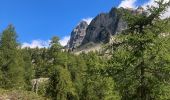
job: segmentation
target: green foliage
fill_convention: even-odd
[[[98,54],[92,52],[87,54],[83,54],[83,56],[87,65],[86,73],[84,77],[84,88],[83,90],[81,99],[84,100],[119,100],[120,98],[118,93],[114,88],[114,82],[112,78],[110,77],[105,77],[105,76],[101,74],[101,70],[105,69],[105,61],[107,60],[103,60],[102,57],[98,56]]]
[[[10,100],[8,99],[17,100],[47,100],[49,99],[40,96],[36,94],[29,91],[15,90],[8,90],[0,89],[0,98],[3,100]]]
[[[26,84],[25,85],[25,89],[27,90],[31,90],[32,86],[31,85],[31,81],[33,78],[34,74],[33,70],[33,66],[31,62],[32,62],[31,57],[28,51],[28,48],[24,48],[26,49],[22,49],[21,51],[24,62],[24,79]]]
[[[126,30],[121,34],[116,37],[117,39],[115,43],[113,43],[112,48],[112,57],[109,62],[109,65],[107,69],[108,74],[113,77],[121,94],[122,98],[122,100],[153,100],[170,99],[167,95],[170,92],[165,89],[169,87],[168,83],[170,79],[170,73],[169,75],[170,69],[170,48],[169,50],[170,44],[170,40],[169,31],[167,31],[167,27],[166,20],[163,20],[159,19],[160,14],[164,11],[165,11],[169,4],[170,3],[164,4],[162,0],[158,3],[158,7],[153,7],[149,9],[150,13],[149,15],[137,15],[129,17],[130,15],[126,18],[132,18],[136,20],[128,20],[129,22],[129,29]]]
[[[47,89],[49,85],[49,81],[48,80],[40,83],[39,82],[38,89],[37,93],[38,92],[37,94],[41,96],[44,96],[45,97],[47,93]]]
[[[51,47],[49,49],[49,56],[50,64],[52,67],[50,71],[49,85],[47,89],[47,95],[51,97],[49,98],[52,98],[52,100],[65,100],[74,96],[75,96],[75,90],[72,82],[70,73],[67,68],[67,61],[68,63],[67,58],[68,58],[66,53],[65,53],[61,51],[61,47],[59,43],[59,39],[57,37],[53,37],[55,38],[52,38]]]
[[[1,76],[0,84],[2,88],[7,88],[5,89],[12,88],[23,88],[24,84],[25,84],[24,79],[24,62],[22,58],[21,53],[17,48],[18,48],[17,38],[15,30],[13,26],[11,25],[9,25],[7,29],[3,31],[0,42],[0,50],[2,59],[1,60],[0,69],[2,73]]]
[[[34,74],[35,74],[34,78],[47,77],[49,76],[50,64],[49,62],[48,64],[49,58],[48,49],[44,48],[36,48],[34,49],[30,49],[29,52],[31,53],[29,53],[31,56],[32,63],[34,70]]]
[[[8,96],[8,93],[17,98],[25,99],[38,100],[47,99],[40,97],[34,93],[31,92],[33,79],[37,80],[44,77],[47,81],[43,83],[37,83],[33,85],[39,87],[38,92],[39,95],[45,96],[53,100],[170,100],[170,87],[169,83],[170,79],[170,33],[170,19],[159,19],[160,15],[169,7],[169,3],[164,3],[163,0],[157,2],[159,6],[148,8],[148,13],[138,14],[133,15],[131,11],[119,7],[118,16],[126,20],[129,27],[128,29],[123,31],[122,34],[115,35],[115,40],[107,52],[107,55],[96,52],[83,53],[79,55],[77,55],[64,51],[59,41],[59,37],[53,37],[48,48],[21,48],[17,40],[17,36],[14,28],[11,24],[7,29],[3,31],[0,37],[0,87],[7,90],[0,90],[0,97],[3,93]],[[107,56],[109,51],[111,51],[111,55]],[[30,90],[30,92],[22,91],[24,90]]]
[[[55,66],[57,67],[52,70],[54,70],[51,74],[49,84],[49,86],[47,90],[48,95],[53,99],[51,100],[65,100],[69,98],[70,96],[74,96],[75,94],[75,92],[72,81],[71,80],[70,74],[68,70],[59,66]]]
[[[54,56],[56,55],[52,55],[55,53],[53,52],[59,52],[60,51],[62,46],[61,45],[59,42],[59,38],[55,36],[51,39],[50,47],[51,45],[50,50],[49,55],[50,53],[52,57],[53,56]],[[51,53],[52,53],[52,54],[51,54]]]

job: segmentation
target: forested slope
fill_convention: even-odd
[[[118,34],[114,37],[114,41],[110,44],[104,46],[103,51],[99,52],[80,53],[79,55],[69,52],[62,47],[59,42],[59,38],[54,36],[51,40],[50,44],[48,48],[22,48],[20,44],[17,40],[17,35],[14,26],[10,25],[1,33],[0,38],[0,98],[5,99],[16,98],[13,100],[44,100],[48,99],[53,100],[169,100],[170,98],[170,34],[170,19],[161,19],[160,15],[169,7],[170,3],[165,3],[161,0],[156,7],[151,7],[147,9],[148,14],[141,14],[133,15],[130,13],[125,11],[122,16],[124,20],[126,20],[129,27],[120,34]]]

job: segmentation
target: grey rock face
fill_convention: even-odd
[[[81,22],[80,22],[76,28],[72,30],[74,31],[71,32],[70,42],[69,40],[67,47],[70,49],[74,49],[81,45],[82,41],[83,41],[84,37],[86,34],[86,30],[88,26],[87,22],[83,21]]]
[[[144,9],[141,7],[140,7],[135,10],[130,8],[125,9],[123,8],[116,9],[118,8],[112,8],[110,12],[108,13],[102,13],[95,17],[89,25],[85,22],[84,21],[82,22],[72,31],[71,36],[70,42],[68,44],[68,48],[71,50],[78,49],[76,48],[81,48],[83,49],[85,45],[91,43],[95,45],[95,44],[106,43],[110,42],[112,36],[116,34],[120,33],[124,30],[128,28],[128,24],[127,23],[122,17],[125,13],[126,12],[130,12],[130,13],[135,15],[140,14],[144,14]]]
[[[86,31],[86,34],[82,43],[82,45],[83,45],[90,42],[98,43],[102,42],[105,43],[109,42],[110,38],[110,36],[114,35],[121,32],[123,30],[127,28],[127,24],[126,22],[122,20],[122,18],[118,15],[117,10],[116,8],[112,8],[110,12],[108,13],[104,13],[100,14],[95,18],[94,18],[88,27]]]

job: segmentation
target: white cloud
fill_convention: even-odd
[[[170,6],[167,10],[162,16],[163,19],[169,17],[170,17]],[[169,2],[170,0],[165,0],[165,2]]]
[[[147,6],[157,6],[155,2],[154,3],[155,0],[149,0],[148,2],[141,6],[144,7],[146,9]],[[169,17],[170,17],[170,6],[165,13],[160,17],[163,19]],[[170,0],[164,0],[164,2],[169,2]],[[160,0],[157,0],[158,1]]]
[[[137,0],[122,0],[118,7],[119,9],[120,7],[127,8],[136,8],[136,5],[135,4]]]
[[[35,40],[31,41],[31,43],[26,42],[22,43],[22,48],[30,47],[31,48],[37,48],[35,47],[42,48],[48,48],[50,43],[50,40],[45,41],[43,40]],[[62,46],[68,45],[67,44],[68,40],[69,42],[70,36],[66,36],[64,37],[60,40],[59,41]]]
[[[130,8],[136,8],[135,2],[136,4],[137,0],[122,0],[122,1],[119,5],[118,7],[121,8],[119,7]],[[147,1],[149,2],[147,2],[141,6],[146,9],[147,6],[157,6],[155,2],[155,0],[149,0]],[[166,12],[161,16],[161,18],[165,18],[170,17],[170,8],[168,8]],[[166,2],[170,1],[170,0],[163,0]],[[156,0],[156,1],[160,1],[158,0]]]
[[[70,40],[70,36],[65,36],[59,41],[62,46],[66,46],[69,40]]]
[[[49,46],[49,42],[51,41],[47,40],[49,41],[38,40],[34,40],[30,43],[25,42],[22,44],[22,48],[28,47],[33,48],[37,48],[35,47],[42,48],[47,48]]]
[[[142,7],[146,9],[147,6],[155,6],[156,5],[154,1],[156,0],[149,0],[149,1],[142,5]]]
[[[92,17],[90,17],[86,18],[82,19],[82,20],[87,22],[88,26],[90,24],[93,19]]]
[[[170,8],[167,9],[167,10],[162,16],[163,19],[169,17],[170,17]]]

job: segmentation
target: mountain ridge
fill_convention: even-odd
[[[86,49],[95,47],[96,44],[105,44],[110,42],[111,37],[122,32],[124,30],[128,28],[128,25],[126,21],[122,18],[123,14],[126,11],[128,11],[132,13],[133,14],[142,14],[144,11],[145,10],[141,7],[136,8],[138,9],[124,8],[115,8],[113,7],[109,12],[103,13],[98,14],[91,22],[88,26],[88,24],[83,24],[85,25],[80,27],[81,22],[82,23],[87,23],[84,21],[80,22],[80,23],[71,33],[70,41],[69,41],[67,46],[70,51],[75,51],[77,52],[82,50],[85,51],[82,49]],[[80,31],[75,31],[75,30],[79,30]],[[75,38],[76,37],[78,38]],[[73,42],[74,41],[76,42]]]

